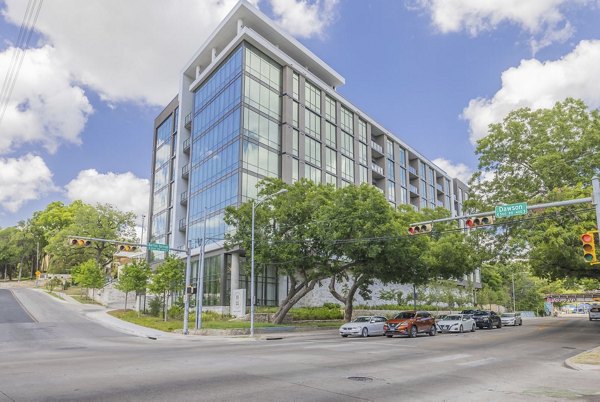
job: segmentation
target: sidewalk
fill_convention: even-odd
[[[591,350],[582,353],[572,357],[566,360],[565,363],[567,366],[575,370],[582,371],[600,371],[600,346]]]

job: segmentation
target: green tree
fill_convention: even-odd
[[[116,250],[114,245],[99,241],[93,241],[92,246],[85,248],[73,247],[66,243],[69,236],[80,236],[112,240],[131,241],[135,240],[135,229],[134,214],[130,212],[122,212],[110,205],[99,205],[95,207],[79,202],[74,202],[70,207],[73,214],[73,219],[72,223],[56,232],[50,239],[46,250],[51,256],[52,272],[63,273],[68,272],[76,265],[91,258],[95,259],[98,264],[103,267],[110,263],[113,255]]]
[[[330,186],[315,184],[311,181],[302,179],[289,186],[278,179],[265,179],[260,185],[258,196],[265,200],[256,206],[255,231],[255,263],[276,265],[280,274],[288,276],[289,281],[288,294],[282,301],[272,321],[280,324],[289,310],[321,281],[332,275],[335,266],[326,246],[328,239],[323,239],[318,213],[321,208],[331,202],[334,189]],[[251,243],[251,220],[252,202],[248,201],[238,207],[227,207],[225,214],[225,220],[227,224],[236,228],[235,232],[226,236],[226,248],[245,250],[247,258],[250,257]],[[284,188],[289,191],[276,197],[266,198]],[[250,274],[250,264],[246,264],[246,275]]]
[[[167,306],[169,298],[176,292],[183,290],[185,283],[185,268],[182,260],[172,256],[168,256],[156,269],[156,270],[152,276],[148,288],[152,293],[162,298],[164,317],[164,321],[168,321]]]
[[[90,259],[78,265],[73,271],[72,276],[73,280],[79,284],[83,288],[88,289],[92,289],[92,300],[95,296],[95,290],[103,287],[105,283],[105,277],[101,268],[94,259]]]
[[[115,286],[117,289],[125,293],[125,304],[124,309],[127,310],[127,303],[128,293],[135,291],[136,293],[136,302],[138,297],[145,292],[151,273],[150,267],[146,261],[142,261],[134,260],[134,261],[122,267],[121,271],[119,275],[117,284]]]

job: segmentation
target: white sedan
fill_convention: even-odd
[[[449,315],[437,322],[439,327],[442,332],[461,332],[469,331],[474,332],[476,329],[476,324],[471,315],[469,314],[456,314],[452,315]]]
[[[380,316],[359,316],[350,322],[342,325],[339,330],[341,337],[358,336],[367,337],[371,335],[383,335],[384,331],[383,327],[387,320],[386,317]]]

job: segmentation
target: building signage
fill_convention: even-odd
[[[231,309],[230,313],[232,316],[239,317],[246,315],[246,289],[237,289],[232,291]]]

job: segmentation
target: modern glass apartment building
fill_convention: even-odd
[[[454,189],[458,187],[454,179],[337,93],[336,88],[344,84],[344,79],[309,50],[282,30],[251,4],[239,2],[190,61],[181,74],[179,94],[155,120],[153,170],[148,242],[166,243],[175,248],[192,247],[193,272],[197,272],[199,253],[203,237],[206,241],[204,306],[229,306],[231,290],[248,287],[249,281],[244,274],[245,254],[243,250],[226,251],[223,247],[223,238],[228,229],[223,220],[225,206],[240,204],[256,197],[256,184],[263,177],[279,177],[290,183],[304,177],[319,182],[342,186],[370,183],[381,191],[392,205],[409,204],[416,209],[444,207],[455,213],[457,204]],[[258,267],[256,295],[258,304],[275,305],[287,294],[287,279],[278,275],[275,267]],[[153,258],[163,258],[159,252]]]

